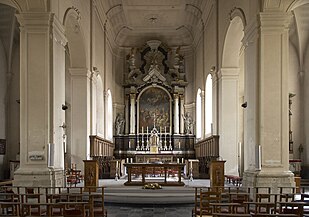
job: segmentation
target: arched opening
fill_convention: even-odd
[[[196,138],[197,140],[201,139],[202,135],[202,122],[201,118],[202,116],[202,100],[201,96],[202,92],[200,88],[199,88],[197,92],[196,101]]]
[[[219,96],[220,100],[219,120],[220,120],[219,128],[220,138],[220,156],[227,161],[226,168],[226,173],[238,175],[242,175],[243,169],[244,151],[243,153],[244,129],[244,116],[243,109],[241,106],[244,100],[244,55],[242,41],[244,34],[244,27],[245,21],[243,17],[235,16],[231,21],[227,31],[224,43],[222,59],[221,77],[219,86],[220,86]]]
[[[213,123],[212,116],[213,114],[212,109],[213,105],[212,96],[213,93],[212,88],[213,88],[212,83],[212,75],[210,74],[209,73],[206,79],[205,92],[205,135],[206,137],[212,134],[213,132]]]
[[[66,74],[65,79],[65,102],[68,108],[65,112],[65,121],[67,128],[67,138],[66,161],[66,165],[70,167],[73,163],[79,169],[83,170],[83,160],[88,158],[90,153],[89,136],[90,132],[89,131],[90,108],[88,102],[88,97],[87,93],[90,85],[88,81],[86,63],[86,54],[84,46],[84,39],[82,30],[79,22],[80,20],[79,14],[74,9],[70,8],[65,13],[63,24],[64,23],[66,37],[68,41],[66,48],[65,69]]]
[[[113,139],[113,108],[112,95],[110,89],[108,89],[106,95],[106,107],[107,105],[106,114],[106,139],[112,141]]]

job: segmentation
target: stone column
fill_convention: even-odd
[[[221,68],[218,74],[219,84],[219,106],[220,104],[219,113],[219,124],[220,146],[219,148],[220,152],[220,156],[229,163],[225,165],[226,174],[231,174],[238,175],[237,164],[237,149],[238,141],[237,137],[238,133],[238,108],[239,104],[238,85],[238,80],[239,68]]]
[[[184,95],[180,95],[180,134],[184,134],[184,117],[183,119],[184,115]]]
[[[174,94],[174,134],[179,134],[179,94]]]
[[[135,116],[136,118],[136,113],[135,104],[136,98],[136,94],[134,93],[135,94],[130,94],[130,134],[135,134],[135,129],[136,121],[134,120],[136,120]]]
[[[288,28],[291,17],[289,13],[273,11],[260,13],[259,17],[260,25],[259,32],[260,44],[259,51],[256,55],[260,57],[258,64],[258,106],[258,115],[257,142],[260,146],[261,154],[260,170],[252,171],[247,171],[244,175],[245,186],[271,186],[275,192],[278,186],[295,186],[293,175],[289,170],[289,166],[288,113],[288,90],[289,50],[289,33]],[[256,154],[256,159],[259,157]]]
[[[65,51],[64,47],[67,42],[64,33],[64,28],[62,25],[52,13],[39,12],[35,13],[21,13],[16,15],[20,25],[20,105],[20,116],[21,120],[20,131],[20,167],[15,173],[13,184],[19,186],[62,186],[64,179],[63,175],[64,163],[63,130],[65,118],[64,110],[62,110],[62,104],[65,104],[65,62],[60,60],[65,60]]]
[[[129,125],[130,121],[129,123],[130,119],[130,99],[128,95],[126,95],[125,98],[125,134],[129,134],[129,133],[130,128],[129,130],[130,123]]]

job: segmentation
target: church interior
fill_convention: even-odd
[[[45,206],[45,216],[53,216],[54,207],[62,212],[56,216],[132,216],[128,214],[114,215],[103,207],[105,202],[113,201],[112,196],[126,194],[126,198],[122,197],[122,203],[126,203],[140,192],[140,200],[146,203],[148,196],[155,192],[164,192],[155,196],[161,204],[180,201],[189,206],[190,214],[162,214],[157,216],[228,216],[219,212],[228,206],[229,216],[257,216],[260,196],[267,194],[274,208],[262,208],[277,217],[291,209],[279,199],[285,195],[286,202],[293,202],[297,209],[291,216],[306,216],[309,210],[306,188],[309,184],[309,78],[309,31],[309,0],[65,0],[0,0],[0,216],[33,216],[31,210],[43,217],[40,206]],[[80,199],[72,209],[69,199],[64,201],[53,195],[61,195],[65,190],[67,197],[72,196],[68,189],[80,194]],[[213,199],[211,207],[202,202],[207,193],[220,194],[220,206]],[[31,207],[27,200],[30,193],[39,195],[39,205]],[[240,190],[246,197],[241,203],[231,196]],[[230,197],[223,205],[222,199],[227,187]],[[100,211],[96,212],[96,196],[100,202]],[[159,189],[144,194],[146,188]],[[19,196],[8,202],[7,196]],[[175,195],[174,199],[163,198],[168,195]],[[254,215],[250,209],[251,205],[256,207]],[[287,194],[293,194],[293,198],[287,198]],[[74,209],[78,214],[69,213]],[[149,203],[155,203],[153,197]]]

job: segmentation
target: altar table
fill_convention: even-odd
[[[126,185],[144,185],[150,183],[157,183],[161,185],[170,186],[184,186],[184,184],[181,180],[181,174],[185,164],[181,163],[127,163],[123,165],[127,167],[128,177],[128,181],[123,184]],[[169,176],[174,176],[179,179],[177,181],[169,180]]]

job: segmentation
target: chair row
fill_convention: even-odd
[[[298,206],[302,206],[303,212],[305,214],[309,213],[307,208],[307,204],[303,204],[308,202],[309,198],[308,194],[296,194],[295,188],[281,187],[277,193],[272,193],[271,188],[265,187],[252,188],[232,187],[209,187],[205,188],[195,188],[195,206],[192,212],[192,216],[200,216],[213,214],[217,210],[213,210],[215,205],[224,207],[223,212],[232,214],[237,211],[237,213],[246,214],[256,214],[260,213],[277,214],[281,214],[280,207],[287,204],[288,202],[290,207],[294,203]],[[291,207],[285,208],[285,210],[289,210]],[[298,208],[298,212],[302,209]],[[254,195],[254,198],[251,196]],[[295,210],[292,212],[296,212]]]
[[[10,186],[5,189],[3,187],[0,196],[0,216],[20,216],[24,217],[29,216],[67,216],[92,217],[99,216],[103,217],[107,216],[106,210],[104,208],[104,187],[95,187],[91,188],[77,187],[34,187],[14,187]]]

